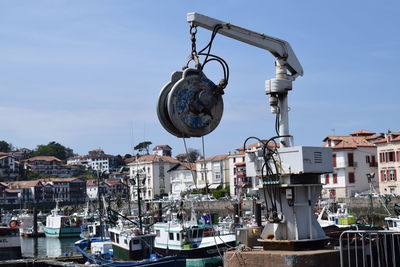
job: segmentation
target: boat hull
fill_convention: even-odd
[[[68,227],[56,228],[44,227],[44,230],[46,237],[51,238],[55,238],[74,237],[79,237],[81,232],[81,228],[79,227]]]
[[[181,249],[175,249],[172,247],[168,247],[163,248],[159,247],[155,247],[154,250],[158,253],[162,255],[172,255],[181,256],[185,257],[190,260],[199,259],[205,259],[217,257],[220,257],[221,252],[221,256],[229,247],[233,247],[237,246],[235,241],[231,241],[226,243],[218,244],[218,249],[216,245],[197,248]]]
[[[120,261],[108,260],[91,254],[86,251],[89,241],[87,240],[80,240],[75,243],[75,247],[83,256],[86,260],[93,264],[97,264],[106,266],[119,267],[134,267],[138,266],[149,267],[185,267],[186,262],[185,258],[172,256],[151,259],[147,259],[139,261]]]

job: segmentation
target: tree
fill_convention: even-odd
[[[64,146],[56,142],[52,141],[46,145],[38,145],[36,149],[33,151],[32,156],[53,156],[61,160],[64,160],[69,157],[72,153],[72,149],[64,147]]]
[[[187,157],[187,161],[192,163],[197,162],[195,161],[199,158],[200,154],[198,150],[197,149],[189,148],[188,150]]]
[[[153,143],[149,141],[145,141],[140,143],[134,147],[134,150],[136,150],[142,153],[144,150],[148,156],[149,152],[149,146]]]
[[[131,158],[132,158],[132,155],[130,154],[125,154],[124,157],[124,159]]]
[[[6,153],[11,151],[12,147],[13,146],[5,141],[0,141],[0,152],[6,152]]]

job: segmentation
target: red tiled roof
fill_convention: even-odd
[[[400,132],[391,132],[393,133],[389,133],[386,137],[379,140],[374,143],[376,144],[389,143],[396,142],[400,142]]]
[[[326,142],[329,140],[339,142],[332,146],[332,149],[355,149],[358,147],[373,147],[376,145],[373,143],[368,141],[365,136],[328,136],[322,141]]]
[[[350,136],[370,136],[375,134],[375,133],[368,130],[358,130],[358,131],[351,133]]]
[[[184,162],[180,163],[180,164],[184,166],[190,170],[192,171],[196,171],[196,165],[195,163]]]
[[[181,163],[180,161],[176,159],[169,156],[163,156],[152,154],[154,155],[143,155],[138,158],[138,162],[156,162],[163,161],[173,163]],[[131,164],[135,162],[137,162],[136,161],[135,157]]]
[[[47,162],[56,161],[61,162],[61,160],[53,156],[35,156],[37,157],[33,157],[26,160],[27,161],[29,162],[34,161],[49,161]]]
[[[20,181],[10,182],[8,185],[9,188],[14,189],[21,188],[21,189],[34,187],[35,186],[39,183],[42,183],[38,180],[31,180],[29,181]]]
[[[230,155],[216,155],[218,156],[207,157],[209,158],[201,159],[200,159],[195,162],[211,161],[216,161],[225,159]]]
[[[248,150],[254,148],[259,148],[263,145],[262,144],[261,142],[256,142],[258,143],[251,144],[246,146],[245,149],[246,150]],[[279,144],[273,142],[269,142],[268,145],[270,147],[279,147]],[[242,147],[235,149],[238,151],[243,151],[243,147]],[[267,141],[268,140],[261,140],[263,143]]]

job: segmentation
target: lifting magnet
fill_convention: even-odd
[[[158,98],[157,109],[157,114],[160,122],[165,129],[170,133],[178,137],[184,137],[175,127],[171,121],[168,114],[167,103],[168,95],[171,90],[177,81],[181,79],[182,77],[183,72],[181,71],[175,71],[171,76],[171,81],[166,84],[161,90]]]
[[[163,125],[169,132],[179,137],[200,137],[206,135],[214,130],[218,125],[222,117],[223,111],[223,102],[221,94],[219,94],[217,86],[210,80],[206,77],[202,70],[198,69],[187,68],[183,72],[182,78],[174,84],[168,95],[166,102],[168,113],[168,118],[163,120],[173,123],[174,129],[171,131]],[[165,114],[165,107],[159,111]],[[159,96],[164,95],[163,90]]]

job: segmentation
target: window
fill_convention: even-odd
[[[333,175],[333,184],[337,184],[338,180],[337,182],[337,175],[335,172]]]
[[[349,183],[355,183],[355,177],[354,172],[351,172],[347,175],[349,175]]]
[[[390,181],[396,181],[397,179],[396,174],[396,170],[392,169],[394,170],[389,170],[389,173]]]
[[[156,236],[159,237],[160,237],[160,230],[156,230]]]
[[[180,239],[180,233],[177,233],[176,236],[176,240],[179,241]]]
[[[329,174],[326,174],[325,177],[325,184],[329,184]]]
[[[366,157],[366,163],[370,163],[370,156],[368,154]]]
[[[392,151],[388,153],[388,161],[390,162],[394,162],[395,160],[395,153],[396,152]]]
[[[174,236],[173,233],[169,233],[169,240],[174,240]]]
[[[236,158],[234,156],[233,161],[233,163],[236,163]]]
[[[333,167],[336,167],[337,166],[336,162],[337,164],[336,158],[336,154],[333,154],[332,157],[332,163]]]
[[[348,166],[353,167],[354,165],[354,154],[352,153],[348,153]]]
[[[381,180],[382,182],[387,180],[386,175],[386,170],[381,170],[381,174],[380,172],[381,176]]]

